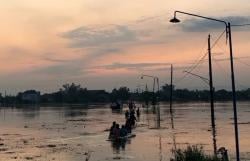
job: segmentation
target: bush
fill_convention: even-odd
[[[203,148],[201,146],[193,145],[194,146],[189,146],[185,149],[184,150],[182,149],[176,149],[178,150],[174,151],[174,156],[176,158],[172,160],[175,161],[219,161],[219,160],[216,156],[212,156],[205,154]]]

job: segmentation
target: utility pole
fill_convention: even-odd
[[[173,140],[174,153],[178,152],[177,151],[176,143],[176,139],[174,131],[175,126],[174,128],[174,116],[172,108],[172,104],[173,96],[172,98],[173,92],[173,66],[171,63],[171,76],[170,80],[171,78],[170,83],[170,110],[171,124],[172,128]],[[175,154],[175,158],[176,160],[176,156]]]
[[[157,86],[158,90],[157,88],[158,92],[157,90],[158,94],[160,90],[159,82],[159,78],[155,78],[157,79]]]
[[[232,43],[231,26],[229,22],[228,22],[227,26],[229,42],[230,54],[230,60],[231,72],[232,88],[233,103],[234,119],[235,138],[236,154],[236,160],[239,161],[240,161],[240,156],[239,139],[238,124],[237,107],[236,98],[235,81],[234,71],[233,54]]]
[[[157,124],[158,128],[160,128],[160,118],[161,120],[160,113],[160,106],[158,100],[159,102],[158,98],[160,93],[158,92],[160,92],[159,89],[159,78],[158,77],[153,79],[157,80],[156,81],[157,85],[157,93],[155,97],[155,103],[157,106],[157,118],[158,126]]]
[[[155,85],[156,81],[155,83],[155,78],[153,78],[153,93],[155,93]]]
[[[170,112],[171,116],[173,111],[172,110],[172,102],[173,88],[173,66],[171,63],[171,75],[170,88]]]
[[[6,99],[7,101],[6,97],[7,93],[6,95],[6,91],[5,89],[4,101],[4,106],[6,107],[7,106],[6,101],[7,103]]]
[[[145,93],[144,97],[145,95],[145,101],[147,108],[148,111],[149,100],[148,96],[149,98],[148,93],[148,88],[146,83],[145,90],[144,95]]]
[[[211,111],[211,124],[213,135],[214,150],[214,154],[216,155],[217,149],[215,135],[215,122],[214,107],[214,89],[213,84],[212,69],[211,55],[211,51],[210,38],[211,38],[209,34],[208,36],[208,49],[209,65],[209,81],[210,91],[210,95]]]

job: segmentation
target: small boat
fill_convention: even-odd
[[[110,105],[111,109],[116,110],[120,110],[122,108],[122,104],[118,102],[114,102]]]
[[[121,137],[114,139],[116,138],[108,138],[107,141],[115,141],[113,142],[126,141],[128,139],[135,137],[137,136],[134,134],[128,134],[127,136]]]

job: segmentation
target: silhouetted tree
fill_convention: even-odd
[[[125,101],[129,99],[130,97],[129,88],[125,87],[121,87],[117,90],[116,88],[113,89],[110,95],[111,101],[113,102],[118,100]]]

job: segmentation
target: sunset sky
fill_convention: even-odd
[[[124,1],[114,0],[70,0],[66,1],[58,0],[0,0],[0,92],[14,93],[28,89],[35,89],[45,92],[57,91],[65,83],[76,82],[89,89],[104,89],[108,90],[122,86],[128,86],[133,90],[139,85],[144,86],[146,82],[152,89],[152,79],[140,80],[140,74],[159,76],[161,84],[169,83],[170,64],[174,64],[174,81],[177,88],[202,89],[207,89],[207,85],[199,79],[189,75],[183,79],[183,70],[188,70],[207,52],[207,35],[212,34],[212,44],[225,28],[222,24],[179,14],[178,18],[183,22],[179,24],[172,24],[168,22],[173,15],[174,10],[179,10],[230,21],[234,24],[243,24],[250,23],[250,0],[240,0],[236,1],[230,0],[187,0],[178,0],[174,1],[166,0],[128,0]],[[250,77],[249,73],[250,67],[250,26],[233,28],[233,44],[237,89],[242,89],[250,87]],[[230,78],[228,45],[225,33],[212,50],[213,55],[214,83],[216,89],[230,89]],[[207,58],[192,72],[208,78],[208,64]]]

